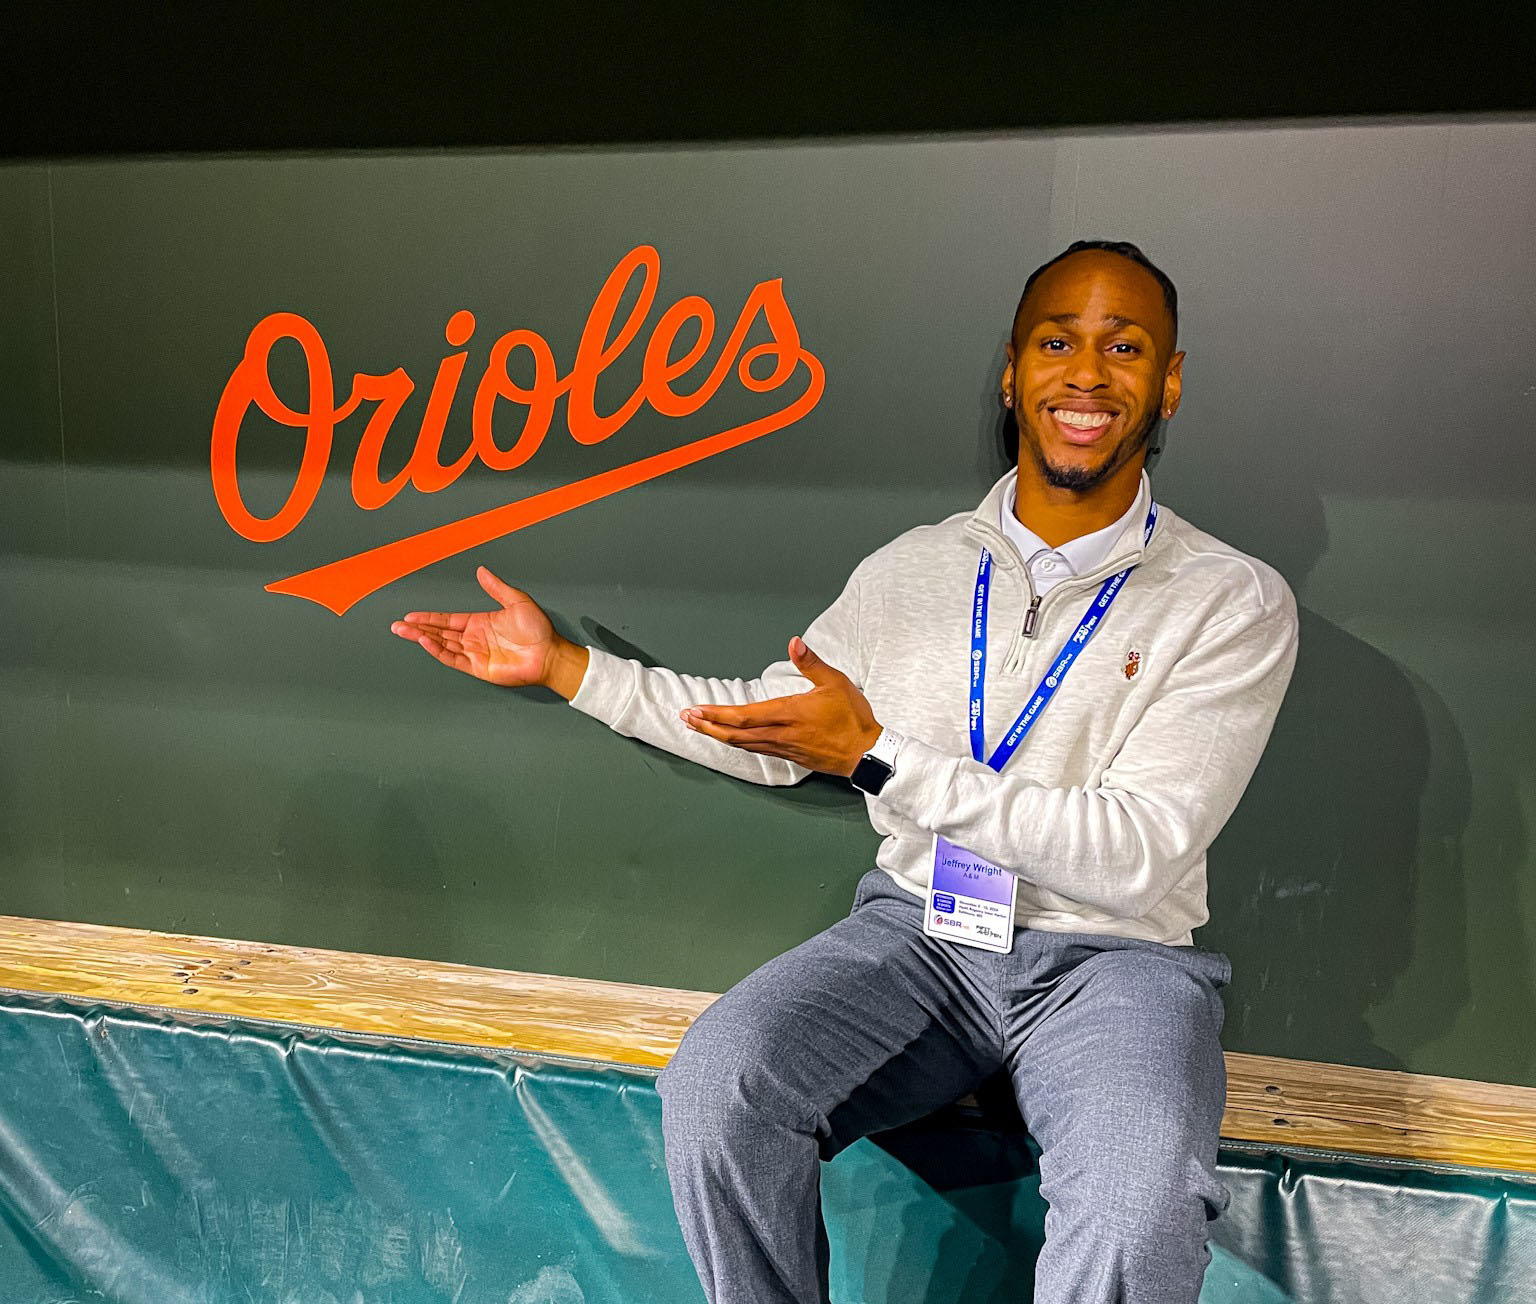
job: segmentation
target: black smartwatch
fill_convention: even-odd
[[[901,740],[901,736],[886,727],[881,733],[868,752],[861,757],[850,777],[850,782],[857,788],[872,796],[878,796],[895,771]]]

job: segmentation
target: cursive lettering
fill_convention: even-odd
[[[821,360],[804,348],[780,279],[762,281],[751,290],[717,357],[691,390],[678,385],[706,359],[717,323],[710,303],[696,295],[684,296],[662,313],[645,345],[639,385],[613,412],[598,412],[598,378],[637,340],[656,298],[661,263],[656,248],[642,244],[620,259],[594,299],[568,372],[561,377],[551,345],[533,329],[514,329],[494,341],[471,402],[469,447],[448,465],[441,460],[443,437],[465,373],[476,318],[465,309],[452,314],[443,333],[451,349],[438,366],[408,462],[386,482],[379,470],[384,447],[416,385],[400,367],[383,375],[355,374],[347,399],[337,405],[331,360],[318,330],[300,314],[276,311],[257,323],[215,409],[209,462],[216,504],[231,529],[253,542],[269,543],[292,533],[313,507],[330,463],[337,426],[371,404],[351,467],[350,494],[358,507],[371,512],[389,504],[407,484],[422,494],[436,493],[454,483],[475,461],[496,472],[516,470],[535,454],[550,431],[559,399],[565,398],[567,430],[577,443],[590,446],[609,439],[646,407],[667,418],[691,416],[706,405],[733,371],[742,387],[759,394],[780,390],[803,365],[809,376],[805,389],[775,413],[620,467],[268,584],[268,591],[306,597],[341,615],[363,597],[419,568],[786,427],[813,410],[825,386]],[[288,496],[270,517],[250,511],[239,486],[238,453],[242,427],[253,407],[275,423],[305,433],[299,467]],[[283,340],[298,344],[306,367],[307,401],[300,409],[278,398],[271,377],[271,352]],[[509,363],[524,353],[533,366],[527,386],[512,380]],[[622,324],[614,325],[620,304],[638,274],[638,293]],[[771,339],[743,352],[747,336],[761,319]],[[524,410],[514,432],[502,404]],[[697,337],[676,357],[680,341],[691,329]],[[765,376],[753,372],[759,363],[772,364]]]

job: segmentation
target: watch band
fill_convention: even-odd
[[[866,754],[894,768],[904,737],[890,728],[882,728],[882,732]]]

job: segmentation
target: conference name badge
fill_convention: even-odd
[[[1007,954],[1012,948],[1017,876],[935,834],[924,920],[924,934],[960,944]]]

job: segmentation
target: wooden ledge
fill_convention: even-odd
[[[27,991],[303,1025],[388,1038],[411,1038],[649,1067],[664,1066],[690,1022],[714,999],[714,994],[499,970],[444,963],[0,916],[0,986]],[[1227,1139],[1271,1146],[1315,1148],[1362,1156],[1536,1173],[1536,1089],[1228,1052],[1228,1104],[1221,1133]]]
[[[0,916],[0,986],[36,992],[296,1024],[389,1038],[411,1038],[654,1067],[664,1066],[692,1020],[715,998],[710,994],[345,952]]]

